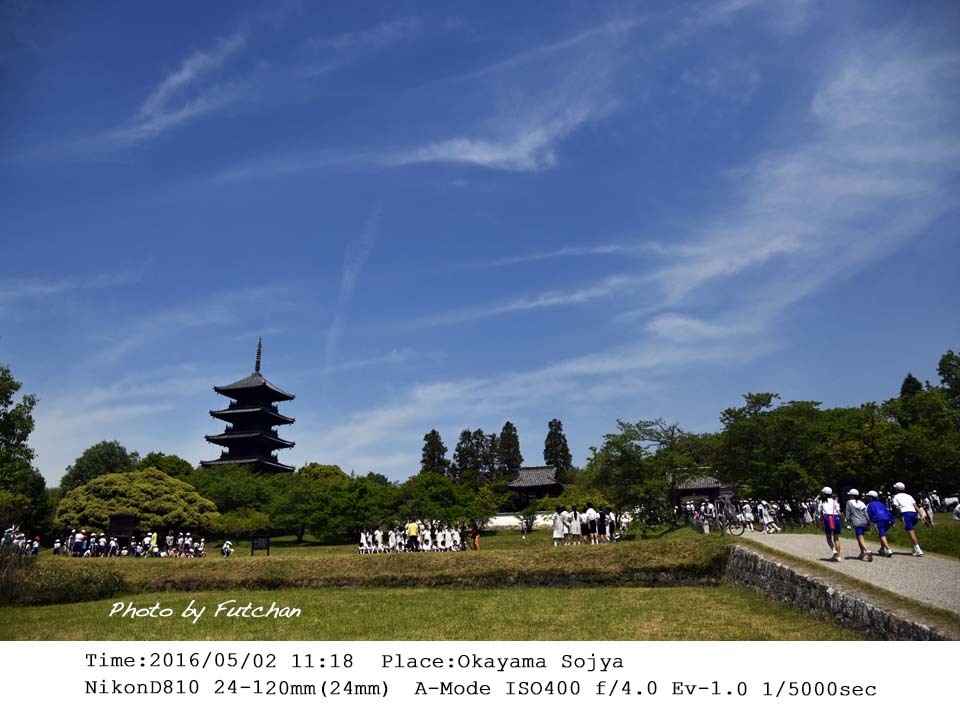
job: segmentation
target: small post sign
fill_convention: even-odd
[[[268,535],[253,535],[251,543],[251,556],[253,556],[255,550],[265,550],[268,557],[270,554],[270,539]]]

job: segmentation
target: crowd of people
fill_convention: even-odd
[[[886,495],[870,490],[861,495],[858,489],[848,489],[844,508],[830,487],[823,487],[820,496],[806,500],[717,500],[689,500],[673,508],[675,522],[686,522],[702,527],[719,527],[733,520],[741,521],[746,530],[766,534],[779,534],[785,525],[822,527],[834,561],[840,562],[840,536],[844,527],[854,532],[860,552],[859,560],[873,560],[873,555],[892,556],[886,534],[899,516],[912,543],[914,557],[923,555],[916,532],[918,525],[934,526],[934,513],[945,509],[938,491],[911,496],[902,482],[897,482],[892,493]],[[63,541],[57,539],[53,545],[53,556],[90,557],[185,558],[206,557],[206,542],[204,538],[195,541],[190,532],[169,531],[165,536],[151,530],[141,537],[135,534],[126,545],[102,532],[72,529]],[[407,552],[443,552],[479,549],[480,535],[477,523],[470,529],[437,521],[410,520],[387,528],[362,529],[359,533],[358,554],[379,554]],[[552,540],[554,546],[593,545],[620,541],[620,529],[614,511],[588,503],[582,512],[575,506],[557,506],[552,518]],[[41,550],[40,536],[30,537],[14,525],[3,531],[2,548],[20,556],[37,556]],[[872,525],[880,535],[880,549],[875,553],[868,551],[864,536]],[[227,539],[220,548],[222,557],[230,557],[234,545]],[[524,519],[520,528],[525,540],[529,528]],[[960,505],[954,509],[954,517],[960,520]]]
[[[554,547],[585,544],[594,545],[619,541],[620,536],[617,530],[616,517],[613,512],[602,507],[594,508],[593,502],[587,502],[585,510],[581,513],[576,505],[569,509],[558,505],[553,516],[552,540]]]
[[[839,503],[829,487],[822,488],[820,506],[823,527],[832,555],[831,559],[836,562],[842,562],[840,536],[844,521],[854,531],[860,551],[858,559],[872,561],[873,553],[868,550],[863,536],[872,524],[876,529],[881,542],[877,554],[887,558],[893,555],[887,539],[887,533],[894,523],[894,510],[900,518],[913,546],[912,555],[918,557],[924,556],[916,532],[918,523],[933,525],[933,509],[928,510],[912,496],[906,492],[906,485],[898,481],[894,486],[895,493],[889,500],[889,507],[873,489],[864,494],[865,503],[857,489],[850,489],[847,493],[847,503],[842,515]]]
[[[35,536],[32,540],[15,526],[11,526],[4,531],[2,539],[2,546],[5,550],[8,546],[12,553],[19,556],[35,556],[39,555],[40,547],[40,536]]]
[[[113,536],[109,537],[103,532],[80,530],[73,529],[62,544],[60,538],[54,541],[53,550],[54,556],[66,556],[83,558],[90,557],[187,558],[206,556],[205,538],[194,541],[190,532],[175,532],[171,529],[164,537],[153,531],[148,532],[141,538],[135,535],[130,538],[129,544],[121,545],[119,537]]]
[[[471,540],[474,549],[479,549],[479,529],[475,524],[469,532],[465,526],[456,527],[439,521],[408,520],[403,526],[396,525],[389,528],[386,533],[379,528],[361,530],[359,534],[358,554],[400,553],[405,552],[439,552],[462,551],[467,549],[467,539]]]
[[[924,556],[915,531],[919,525],[934,526],[934,513],[943,509],[943,503],[936,491],[920,493],[917,499],[907,493],[905,484],[897,482],[892,493],[883,495],[872,489],[862,494],[854,487],[846,492],[846,504],[842,507],[831,487],[824,487],[818,497],[799,501],[784,501],[748,500],[712,502],[704,499],[697,505],[692,499],[673,509],[678,523],[682,520],[701,527],[733,520],[741,522],[748,531],[773,534],[782,532],[781,524],[786,523],[797,526],[822,526],[833,561],[840,562],[840,536],[844,528],[853,531],[860,551],[858,559],[872,561],[874,554],[889,558],[892,554],[886,535],[899,516],[912,545],[912,554],[917,557]],[[880,549],[875,553],[868,550],[864,536],[871,526],[876,528],[880,539]],[[960,506],[956,506],[955,517],[960,520]]]

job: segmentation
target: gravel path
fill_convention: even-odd
[[[824,536],[808,534],[782,534],[766,535],[747,531],[744,536],[780,551],[804,558],[840,573],[853,577],[903,596],[960,614],[960,561],[928,553],[921,557],[913,557],[910,550],[893,547],[893,557],[887,558],[874,554],[872,562],[858,560],[859,548],[854,538],[845,536],[841,538],[842,563],[832,562]],[[874,543],[867,548],[875,553],[880,546]]]

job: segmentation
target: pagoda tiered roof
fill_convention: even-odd
[[[205,439],[211,443],[227,446],[254,444],[259,445],[269,445],[271,449],[282,448],[290,448],[294,446],[294,442],[284,440],[272,432],[260,431],[232,431],[228,428],[224,433],[215,435],[207,435]]]
[[[247,377],[230,384],[212,388],[218,393],[239,401],[240,399],[270,401],[288,401],[293,400],[295,396],[286,392],[272,384],[261,375],[258,370]]]
[[[273,402],[294,400],[294,396],[271,384],[260,372],[262,345],[260,340],[257,349],[254,372],[249,376],[228,385],[213,387],[216,392],[233,400],[226,408],[210,411],[211,416],[228,423],[223,433],[205,436],[206,441],[226,448],[218,459],[201,461],[201,466],[208,467],[232,464],[246,465],[259,472],[292,472],[294,468],[281,463],[274,454],[274,450],[294,447],[294,442],[281,438],[273,427],[292,424],[294,419],[280,414]]]
[[[221,458],[207,461],[201,461],[201,465],[205,467],[212,467],[222,465],[246,465],[254,467],[257,470],[275,473],[286,473],[293,472],[296,468],[281,463],[274,457],[256,456],[246,457],[229,457],[221,456]]]
[[[271,426],[275,425],[292,424],[295,420],[279,413],[275,407],[265,406],[242,406],[233,403],[229,408],[218,410],[210,410],[210,416],[232,423],[247,421],[264,421],[269,422]]]

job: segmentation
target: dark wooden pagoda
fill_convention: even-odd
[[[285,392],[266,380],[260,372],[262,348],[262,338],[258,343],[254,372],[250,376],[228,385],[214,387],[214,391],[233,400],[226,409],[210,410],[210,415],[228,423],[223,434],[205,436],[207,441],[227,448],[217,460],[200,461],[203,468],[227,464],[244,464],[257,472],[292,472],[294,467],[280,463],[273,452],[278,449],[292,448],[295,443],[280,437],[274,427],[292,424],[295,420],[280,414],[274,403],[293,400],[295,396]]]

